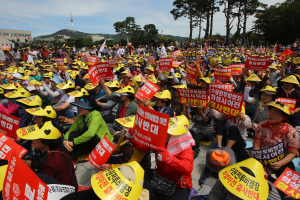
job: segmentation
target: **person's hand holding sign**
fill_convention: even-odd
[[[280,169],[282,165],[280,161],[278,161],[278,162],[270,164],[270,167],[275,170],[276,170]]]
[[[112,169],[112,168],[111,164],[107,164],[109,163],[105,164],[100,167],[100,171],[105,171],[111,169]]]
[[[241,121],[245,121],[245,117],[243,112],[240,112],[237,116]]]
[[[173,160],[173,156],[170,154],[168,150],[162,148],[158,148],[156,149],[157,153],[157,159],[160,161],[165,163],[169,165],[170,164],[171,164]]]

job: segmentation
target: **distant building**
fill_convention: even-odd
[[[20,39],[20,42],[25,42],[25,39],[30,40],[32,40],[32,36],[31,31],[14,30],[6,29],[0,29],[0,44],[3,45],[12,45],[12,47],[14,47],[14,43],[8,40],[13,40],[17,41],[17,39]]]
[[[50,37],[42,38],[42,40],[49,41],[54,41],[55,40],[55,36],[60,38],[59,39],[59,40],[64,41],[71,38],[69,37],[71,36],[61,35],[55,35],[54,37]]]
[[[89,35],[89,37],[91,37],[93,41],[93,42],[98,41],[105,39],[105,37],[104,36],[96,35]]]

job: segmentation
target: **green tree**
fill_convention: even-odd
[[[170,11],[174,18],[174,20],[176,20],[182,17],[187,17],[189,20],[189,27],[190,29],[189,38],[190,42],[192,39],[193,23],[195,19],[197,13],[196,4],[197,6],[197,1],[193,0],[176,0],[173,2],[173,6],[177,7]]]
[[[253,28],[254,32],[260,35],[270,44],[275,44],[278,40],[278,43],[289,44],[295,42],[295,41],[299,34],[300,28],[297,24],[299,23],[300,17],[300,1],[287,1],[280,4],[279,3],[266,8],[255,15],[257,19]]]
[[[153,24],[147,24],[143,27],[146,32],[145,37],[147,39],[147,43],[149,46],[151,42],[152,45],[152,42],[153,44],[156,38],[158,33],[158,29],[155,28],[157,27]]]
[[[130,43],[131,41],[131,37],[135,28],[136,24],[135,23],[135,18],[133,17],[126,17],[126,18],[123,22],[125,26],[126,34],[126,35],[130,37]]]
[[[116,32],[117,33],[120,35],[120,47],[121,45],[121,38],[122,34],[126,33],[126,27],[124,23],[125,22],[115,22],[113,25]]]

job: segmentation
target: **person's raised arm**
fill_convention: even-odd
[[[103,89],[107,95],[108,96],[110,96],[112,92],[111,92],[107,86],[106,86],[104,81],[102,78],[100,81],[100,85],[101,84]]]
[[[284,79],[286,77],[285,74],[285,70],[286,64],[287,63],[283,62],[281,64],[280,75],[281,73],[281,79]]]

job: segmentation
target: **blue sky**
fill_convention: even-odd
[[[0,0],[1,9],[0,16],[0,29],[27,30],[32,32],[33,37],[50,34],[55,32],[61,29],[65,29],[65,21],[67,24],[67,28],[71,30],[70,13],[71,9],[74,22],[74,30],[90,33],[100,33],[115,34],[113,23],[117,21],[122,21],[128,16],[133,16],[136,20],[136,24],[143,26],[151,23],[155,24],[160,34],[162,30],[164,34],[176,35],[186,37],[189,35],[189,26],[187,17],[175,21],[170,13],[173,8],[172,4],[174,0],[47,0],[28,0],[24,1],[18,0]],[[213,34],[218,33],[225,35],[225,18],[223,13],[219,12],[214,15],[214,21]],[[284,0],[261,0],[261,2],[272,5],[278,2],[284,2]],[[255,18],[250,16],[247,23],[247,30],[250,30]],[[193,38],[198,35],[200,29],[196,28],[193,32]],[[232,33],[236,31],[236,27],[233,27]],[[203,37],[204,32],[200,33]],[[202,26],[205,27],[205,21]]]

